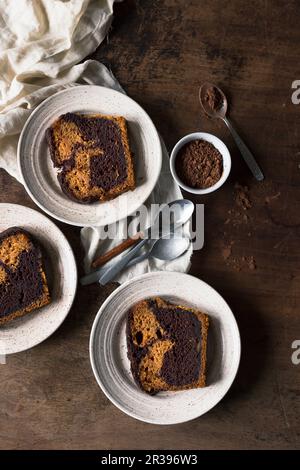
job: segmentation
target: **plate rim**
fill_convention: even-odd
[[[241,336],[236,319],[229,305],[220,293],[209,284],[195,276],[188,273],[185,273],[173,271],[156,271],[146,273],[133,277],[122,284],[108,296],[100,307],[95,317],[91,330],[89,342],[89,352],[91,367],[95,378],[100,388],[107,398],[120,410],[127,415],[142,422],[163,426],[180,424],[197,419],[211,410],[225,397],[232,385],[235,379],[239,369],[241,358]],[[216,293],[221,298],[228,308],[234,325],[237,343],[235,348],[237,357],[235,365],[235,370],[220,399],[215,404],[199,415],[189,418],[180,418],[170,422],[157,422],[156,420],[149,418],[143,418],[119,404],[117,400],[113,397],[105,387],[97,370],[94,358],[93,348],[96,329],[100,318],[107,305],[116,294],[118,292],[123,288],[125,288],[134,281],[138,280],[142,278],[155,277],[163,274],[172,275],[174,274],[195,279]]]
[[[147,116],[155,131],[157,136],[157,141],[159,150],[158,159],[157,174],[149,188],[142,202],[127,213],[114,221],[109,222],[109,224],[118,222],[120,220],[131,215],[148,199],[155,187],[161,174],[163,153],[159,134],[153,121],[149,115],[139,103],[125,93],[123,93],[112,88],[99,85],[74,85],[55,93],[44,100],[35,108],[26,121],[19,136],[17,148],[17,163],[19,172],[22,178],[23,184],[27,193],[30,197],[37,205],[41,209],[47,214],[57,220],[73,226],[84,227],[106,225],[102,222],[98,224],[77,222],[71,221],[63,217],[57,215],[43,205],[33,194],[24,177],[22,169],[21,147],[22,142],[25,138],[26,131],[31,122],[42,107],[58,95],[65,94],[75,89],[100,89],[125,97],[136,106],[141,109],[143,113]],[[83,208],[86,204],[82,204]]]
[[[55,333],[65,320],[69,313],[73,305],[76,295],[78,287],[78,271],[76,261],[73,250],[67,238],[56,224],[51,220],[44,214],[30,207],[20,204],[12,203],[8,203],[0,203],[0,209],[4,206],[16,206],[38,214],[38,215],[47,220],[48,223],[56,228],[60,233],[62,237],[67,244],[70,250],[70,254],[72,255],[72,261],[75,267],[74,274],[74,281],[75,287],[69,307],[65,315],[62,320],[58,323],[53,331],[41,340],[28,347],[24,347],[15,350],[11,352],[6,353],[7,356],[30,350],[35,347],[42,343],[49,338]]]

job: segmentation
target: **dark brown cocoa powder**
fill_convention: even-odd
[[[220,110],[222,108],[223,104],[223,97],[217,88],[213,86],[212,86],[208,88],[204,97],[204,99],[207,103],[211,110],[216,112]]]
[[[201,139],[190,142],[183,146],[177,155],[175,165],[177,174],[183,183],[192,188],[201,189],[209,188],[218,182],[222,175],[223,171],[223,162],[221,153],[209,142]]]

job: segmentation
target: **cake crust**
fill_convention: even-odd
[[[198,310],[180,305],[176,305],[156,297],[141,301],[132,307],[127,314],[127,338],[128,356],[131,366],[131,371],[135,380],[142,390],[148,393],[153,394],[163,391],[176,391],[204,387],[206,383],[206,357],[209,317]]]
[[[46,130],[46,138],[50,151],[51,158],[55,167],[59,168],[58,180],[63,191],[68,197],[83,204],[112,199],[129,190],[135,189],[135,180],[133,158],[130,148],[126,121],[124,117],[98,114],[84,115],[73,113],[65,113]]]
[[[26,314],[47,304],[51,301],[45,273],[43,267],[41,249],[30,233],[19,227],[11,227],[0,234],[0,326]]]

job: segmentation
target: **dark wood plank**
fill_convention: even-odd
[[[213,410],[198,420],[177,426],[161,427],[140,423],[121,413],[106,399],[97,386],[91,372],[88,355],[89,332],[95,314],[108,292],[95,287],[79,288],[73,309],[61,328],[49,339],[34,349],[8,358],[8,364],[1,367],[0,448],[155,448],[166,449],[179,448],[200,449],[231,448],[299,448],[300,379],[299,368],[291,363],[291,344],[299,335],[299,296],[300,262],[299,245],[300,213],[298,209],[300,200],[299,107],[291,103],[291,82],[299,77],[298,61],[300,49],[299,25],[300,13],[297,0],[259,0],[222,2],[217,0],[190,1],[176,0],[145,0],[120,4],[108,41],[97,50],[93,57],[109,65],[128,93],[148,111],[170,150],[181,136],[192,131],[201,130],[215,133],[227,143],[232,153],[233,167],[229,180],[221,190],[204,198],[193,198],[194,202],[205,203],[205,248],[193,254],[192,273],[214,286],[231,305],[239,323],[242,337],[242,361],[236,381],[225,399]],[[197,98],[199,85],[207,79],[222,86],[230,98],[230,115],[260,162],[266,175],[266,181],[259,185],[251,177],[223,124],[207,120],[201,113]],[[0,170],[0,202],[13,202],[35,207],[21,186]],[[252,207],[245,212],[235,203],[235,182],[248,186]],[[78,229],[58,224],[71,242],[80,266],[81,256]],[[256,269],[251,270],[243,257],[254,257]],[[228,246],[233,247],[227,260]]]

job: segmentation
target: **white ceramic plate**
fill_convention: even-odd
[[[171,272],[154,272],[137,277],[125,283],[112,293],[101,307],[94,321],[90,339],[90,357],[93,371],[99,385],[108,398],[121,410],[134,418],[147,422],[157,424],[173,424],[188,421],[200,416],[208,411],[218,403],[224,396],[233,382],[238,368],[240,357],[240,340],[239,331],[234,317],[229,307],[222,297],[212,288],[201,280],[186,274]],[[135,383],[132,377],[127,353],[125,329],[125,319],[127,310],[137,302],[152,296],[161,296],[171,301],[198,308],[209,315],[211,320],[208,343],[208,363],[207,388],[178,392],[163,392],[151,397],[140,390]]]
[[[18,158],[20,171],[23,177],[26,190],[34,201],[46,212],[55,218],[64,222],[80,226],[96,226],[114,223],[137,210],[145,201],[153,190],[160,173],[162,157],[161,145],[158,134],[151,120],[144,110],[134,101],[126,95],[108,88],[88,85],[89,86],[76,86],[57,93],[41,103],[28,120],[21,134],[18,149]],[[45,131],[58,117],[67,112],[90,113],[100,113],[124,116],[128,122],[130,142],[134,157],[137,186],[135,190],[127,192],[112,200],[107,202],[88,204],[81,204],[68,198],[62,191],[57,179],[57,170],[53,167],[45,137]]]
[[[28,349],[40,343],[50,336],[62,324],[70,309],[76,292],[77,280],[77,270],[73,252],[67,240],[60,230],[47,217],[32,209],[20,205],[1,203],[0,208],[0,228],[1,232],[13,226],[19,226],[31,233],[41,244],[44,256],[46,273],[52,302],[42,308],[0,327],[0,354],[11,354]]]

